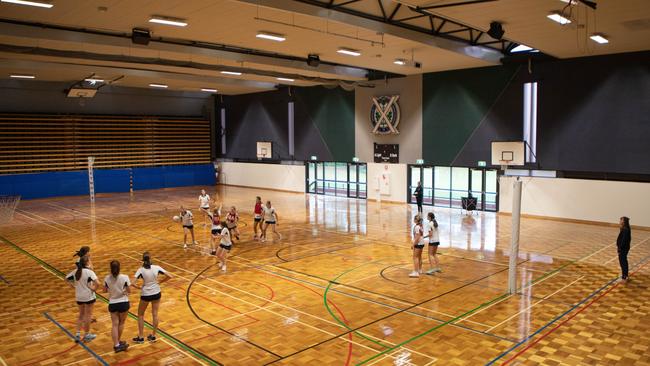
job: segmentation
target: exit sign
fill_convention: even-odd
[[[417,164],[421,165],[424,164],[424,160],[422,159],[416,159],[416,164]]]
[[[478,166],[481,167],[485,167],[487,166],[486,161],[478,161]]]

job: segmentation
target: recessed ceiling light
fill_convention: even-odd
[[[407,64],[406,60],[402,59],[396,59],[394,62],[394,64],[398,65],[403,66]]]
[[[343,48],[339,48],[337,52],[343,54],[353,56],[359,56],[361,55],[360,51],[351,49]]]
[[[280,81],[293,82],[296,80],[289,78],[277,77],[279,78],[275,78]]]
[[[49,3],[33,1],[19,0],[1,0],[1,2],[10,3],[14,4],[30,6],[46,8],[51,8],[55,5]]]
[[[243,74],[241,72],[225,71],[221,71],[222,74],[231,75],[236,75],[238,76]]]
[[[158,16],[152,16],[149,20],[150,23],[154,23],[173,26],[184,27],[188,25],[188,23],[183,19],[166,17]]]
[[[104,81],[103,79],[93,78],[88,78],[84,79],[84,81],[92,83],[103,83]]]
[[[286,40],[286,37],[284,35],[280,34],[263,31],[261,31],[257,33],[256,37],[259,38],[270,40],[274,41],[281,42]]]
[[[600,44],[604,44],[609,43],[609,40],[602,34],[594,34],[589,37],[592,39],[592,40]]]
[[[10,75],[10,78],[23,79],[35,79],[35,76],[33,75],[17,74],[14,74]]]
[[[159,88],[168,88],[168,85],[162,84],[150,83],[152,84],[149,84],[150,87]]]
[[[571,20],[565,17],[558,11],[556,11],[546,16],[550,19],[563,25],[571,23]]]
[[[217,89],[207,88],[201,88],[201,91],[215,93],[217,92]]]
[[[525,45],[520,44],[512,49],[510,52],[512,53],[523,52],[531,51],[534,49],[530,47]]]

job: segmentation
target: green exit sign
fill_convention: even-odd
[[[486,161],[478,161],[478,166],[481,167],[485,167],[487,166]]]
[[[353,157],[352,160],[354,162],[359,162],[359,158],[357,157]]]
[[[416,159],[416,164],[420,164],[420,165],[424,164],[424,160],[422,159]]]

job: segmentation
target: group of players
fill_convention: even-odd
[[[211,202],[213,202],[208,194],[203,190],[198,198],[200,211],[203,213],[204,219],[203,227],[211,226],[211,234],[209,244],[210,254],[217,257],[218,261],[217,265],[224,273],[226,270],[226,263],[228,254],[232,248],[233,242],[233,236],[236,240],[240,240],[240,233],[238,229],[239,219],[239,215],[235,206],[231,206],[224,219],[222,220],[222,204],[211,209]],[[276,226],[279,225],[277,212],[268,199],[264,205],[261,198],[257,195],[254,208],[254,220],[253,227],[254,235],[253,240],[258,240],[265,243],[267,239],[267,231],[270,226],[273,232],[279,239],[282,235],[277,231]],[[193,215],[191,211],[181,205],[179,216],[174,216],[174,221],[180,222],[183,228],[184,237],[183,242],[184,248],[188,248],[187,239],[189,233],[193,245],[200,244],[195,239],[194,230]]]

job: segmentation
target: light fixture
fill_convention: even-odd
[[[360,56],[361,54],[361,52],[360,51],[346,48],[339,48],[337,52],[343,54],[353,56]]]
[[[599,33],[596,33],[592,35],[591,34],[590,39],[600,44],[604,44],[609,43],[609,41],[604,35]]]
[[[546,16],[550,19],[563,25],[571,23],[571,20],[565,17],[558,11],[556,11]]]
[[[402,59],[395,59],[394,64],[398,65],[403,66],[407,64],[406,60]]]
[[[505,32],[501,23],[496,21],[492,21],[490,24],[489,30],[487,32],[488,35],[493,38],[497,40],[501,40]]]
[[[276,78],[277,80],[282,81],[290,82],[294,82],[296,80],[289,78],[280,77]]]
[[[286,37],[284,35],[280,34],[263,31],[261,31],[257,33],[256,37],[259,38],[275,41],[280,42],[286,41]]]
[[[216,93],[217,91],[217,89],[205,88],[201,88],[201,91],[206,92]]]
[[[236,75],[238,76],[243,74],[241,72],[225,71],[221,71],[222,74],[231,75]]]
[[[87,78],[83,80],[90,83],[103,83],[104,81],[103,79],[93,78]]]
[[[16,74],[12,74],[11,73],[10,78],[21,79],[35,79],[35,77],[34,75]]]
[[[159,88],[168,88],[168,85],[162,84],[150,83],[149,85],[150,87]]]
[[[523,52],[531,51],[534,49],[530,47],[525,45],[520,44],[512,49],[510,52],[512,53]]]
[[[184,27],[188,25],[188,23],[183,19],[166,17],[158,16],[152,16],[149,20],[150,23],[154,23],[173,26]]]
[[[47,8],[51,8],[55,5],[48,3],[35,1],[17,0],[1,0],[1,2],[10,3],[19,5],[23,5],[37,7]]]

